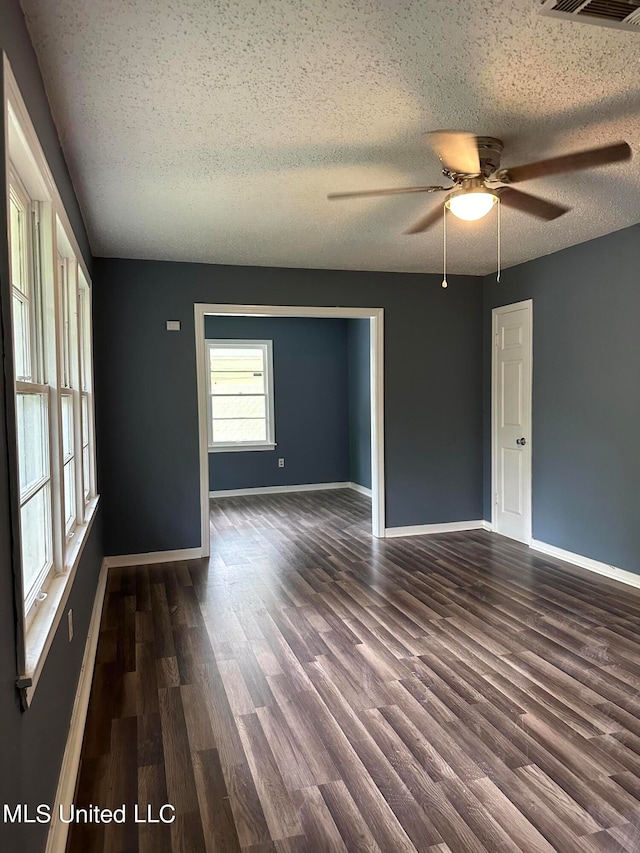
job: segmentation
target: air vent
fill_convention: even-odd
[[[640,0],[543,0],[540,14],[547,16],[633,31],[640,32]]]

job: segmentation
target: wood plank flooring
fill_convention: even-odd
[[[307,853],[359,851],[370,853],[527,853],[640,852],[640,593],[482,531],[379,541],[371,538],[367,500],[345,490],[223,499],[211,503],[212,559],[110,571],[76,801],[103,807],[174,804],[177,816],[174,824],[71,825],[69,853],[228,853]]]

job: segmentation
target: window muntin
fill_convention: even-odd
[[[275,445],[273,405],[272,341],[251,341],[207,340],[206,345],[210,408],[209,415],[209,446],[213,449],[234,449],[271,448]]]

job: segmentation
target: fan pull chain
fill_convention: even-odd
[[[497,278],[497,282],[500,282],[501,270],[501,203],[498,197],[497,208]]]
[[[443,273],[442,288],[448,288],[448,283],[446,277],[447,255],[447,209],[446,205],[443,205]]]

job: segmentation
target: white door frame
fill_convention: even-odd
[[[378,538],[385,538],[385,478],[384,455],[384,309],[364,307],[326,307],[218,304],[214,303],[194,303],[199,435],[201,527],[201,548],[203,558],[210,555],[209,489],[209,464],[207,415],[208,407],[205,365],[205,344],[204,319],[206,315],[230,316],[281,317],[314,317],[321,318],[370,319],[371,442],[372,506],[372,534]]]
[[[533,300],[530,299],[497,307],[492,310],[492,336],[491,340],[492,356],[491,395],[491,526],[495,532],[497,524],[495,495],[498,489],[498,481],[497,472],[498,464],[497,441],[497,363],[498,349],[496,345],[497,325],[499,315],[520,309],[528,309],[530,329],[529,358],[529,374],[528,378],[529,400],[525,401],[529,410],[531,435],[528,437],[530,461],[532,456],[532,444],[531,440],[533,423],[532,390],[533,386]],[[530,544],[532,537],[532,466],[529,464],[529,479],[530,498],[528,503],[529,511],[527,522],[527,529],[526,542]]]

